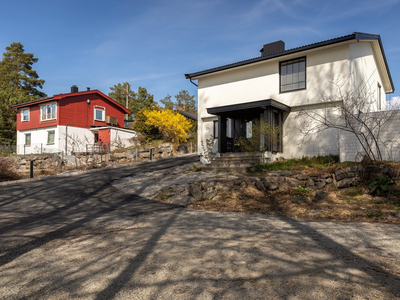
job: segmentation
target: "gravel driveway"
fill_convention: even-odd
[[[168,184],[165,178],[169,176],[175,184],[187,167],[180,166],[170,170],[154,172],[151,180],[145,180],[135,171],[119,171],[127,178],[120,180],[117,175],[100,174],[89,179],[106,185],[99,191],[79,188],[84,177],[64,182],[65,188],[70,190],[70,203],[62,206],[69,197],[56,199],[61,183],[53,189],[54,182],[10,188],[13,193],[0,202],[0,277],[0,299],[293,299],[400,299],[400,226],[391,224],[320,222],[310,222],[270,216],[200,211],[158,204],[148,199],[156,190],[151,185],[161,188]],[[46,201],[35,202],[31,195],[36,195],[40,190],[50,195]],[[11,198],[19,194],[19,201],[14,205]],[[27,213],[34,208],[38,214],[32,217]],[[9,225],[16,218],[26,221]],[[188,175],[185,180],[195,180]],[[41,222],[37,216],[46,217]],[[54,215],[52,207],[57,208]]]
[[[304,222],[267,216],[199,211],[179,208],[131,218],[112,215],[94,220],[62,237],[39,246],[9,263],[0,267],[0,296],[4,299],[69,299],[73,298],[94,299],[324,299],[398,299],[400,295],[400,231],[397,225],[360,223]]]

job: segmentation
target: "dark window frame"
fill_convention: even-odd
[[[306,56],[302,56],[304,57],[300,57],[292,59],[279,62],[279,92],[282,93],[286,93],[295,91],[304,90],[307,88],[307,61]],[[304,88],[300,88],[282,91],[282,64],[286,64],[295,63],[298,61],[301,61],[304,60],[304,71],[305,75],[304,84]],[[303,82],[301,81],[297,81],[296,83]]]

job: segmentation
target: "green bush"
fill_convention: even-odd
[[[390,178],[386,175],[382,175],[373,180],[369,183],[370,194],[379,196],[381,195],[385,195],[387,194],[394,189],[394,183],[392,183]]]

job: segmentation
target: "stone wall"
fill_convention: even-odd
[[[206,178],[195,183],[177,186],[160,192],[168,197],[167,202],[183,205],[188,205],[202,198],[208,198],[219,197],[219,193],[224,192],[233,192],[236,190],[246,188],[251,185],[257,189],[266,193],[273,193],[299,187],[311,190],[317,191],[315,198],[324,197],[326,191],[333,188],[339,189],[349,187],[356,186],[374,179],[381,175],[387,175],[395,181],[397,178],[397,170],[393,167],[383,165],[379,166],[375,165],[366,166],[358,165],[354,165],[335,169],[329,172],[325,171],[319,173],[311,172],[273,171],[268,172],[263,175],[238,175],[219,176],[222,178]]]
[[[17,172],[29,172],[30,168],[30,161],[33,161],[34,171],[43,170],[54,170],[61,169],[61,167],[69,169],[76,169],[97,167],[129,163],[137,161],[144,161],[150,159],[150,149],[152,149],[152,159],[157,159],[172,156],[172,144],[168,143],[164,143],[154,147],[140,147],[134,150],[129,150],[118,152],[101,154],[93,153],[95,154],[77,153],[73,156],[64,156],[61,154],[47,154],[35,155],[13,156],[9,157],[13,164]]]

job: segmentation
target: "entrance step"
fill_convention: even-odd
[[[247,169],[257,164],[262,164],[263,153],[244,153],[240,152],[238,153],[222,153],[219,157],[215,157],[211,164],[201,167],[205,170],[224,171],[231,171],[239,173],[246,173]]]

